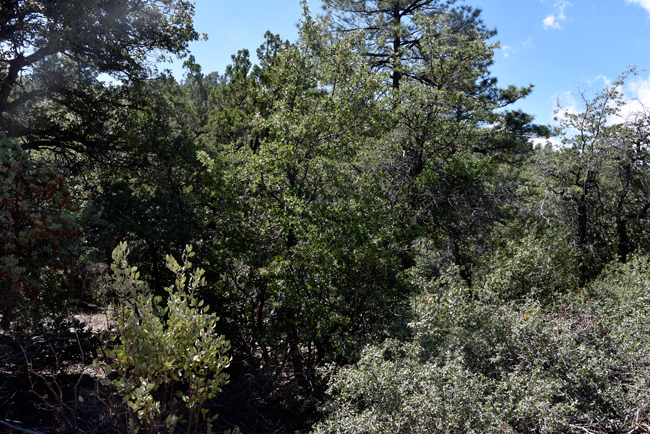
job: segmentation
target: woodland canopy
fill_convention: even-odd
[[[638,71],[625,70],[617,81],[588,98],[580,112],[561,113],[559,127],[536,125],[533,116],[511,107],[534,89],[500,85],[491,74],[496,32],[483,22],[479,11],[454,0],[324,0],[325,14],[313,18],[305,4],[295,42],[267,31],[254,66],[248,49],[237,52],[223,74],[203,72],[187,45],[201,36],[193,29],[193,4],[184,0],[0,0],[0,354],[0,425],[43,432],[161,432],[470,433],[618,433],[647,432],[650,372],[650,170],[648,164],[650,121],[646,111],[623,119],[620,86]],[[184,56],[186,72],[182,81],[156,70],[152,58]],[[77,320],[83,309],[106,313],[102,334]],[[556,136],[562,147],[532,146],[532,140]]]

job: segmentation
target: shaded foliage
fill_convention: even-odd
[[[43,162],[33,162],[22,148],[4,137],[0,137],[0,299],[0,325],[7,330],[12,321],[18,320],[23,326],[33,323],[37,326],[49,316],[63,313],[65,304],[74,296],[69,287],[69,269],[80,260],[83,250],[79,237],[81,229],[75,216],[79,209],[73,200],[70,188],[67,184],[65,172]]]

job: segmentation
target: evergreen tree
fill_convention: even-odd
[[[334,31],[342,33],[361,30],[365,37],[364,54],[369,57],[371,64],[376,68],[382,70],[388,69],[391,73],[392,86],[397,88],[404,75],[427,81],[425,76],[412,75],[404,67],[411,62],[422,60],[421,43],[424,35],[415,18],[420,15],[431,17],[446,15],[454,33],[460,33],[480,39],[488,39],[497,33],[493,30],[488,30],[479,18],[480,10],[465,6],[458,8],[451,8],[458,0],[324,0],[323,7],[329,14]]]

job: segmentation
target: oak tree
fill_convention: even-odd
[[[193,27],[193,4],[185,0],[2,0],[0,22],[0,127],[9,138],[20,139],[24,150],[48,149],[60,154],[86,154],[94,157],[105,155],[111,147],[127,146],[119,137],[119,128],[128,121],[128,114],[146,102],[136,85],[151,75],[153,68],[151,60],[169,55],[183,55],[187,53],[188,43],[200,37]]]

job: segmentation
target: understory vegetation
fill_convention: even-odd
[[[630,67],[612,85],[584,97],[582,111],[558,110],[558,127],[535,125],[533,115],[510,108],[533,88],[502,87],[490,73],[497,37],[477,10],[452,0],[323,0],[324,12],[314,17],[305,2],[295,42],[267,31],[254,65],[249,50],[240,50],[223,73],[204,73],[187,46],[201,36],[193,29],[193,3],[185,0],[0,0],[0,286],[0,427],[28,433],[223,433],[650,433],[650,117],[647,112],[626,114],[623,85],[638,72]],[[152,55],[185,57],[185,75],[181,81],[151,65]],[[553,135],[563,146],[532,145]]]

